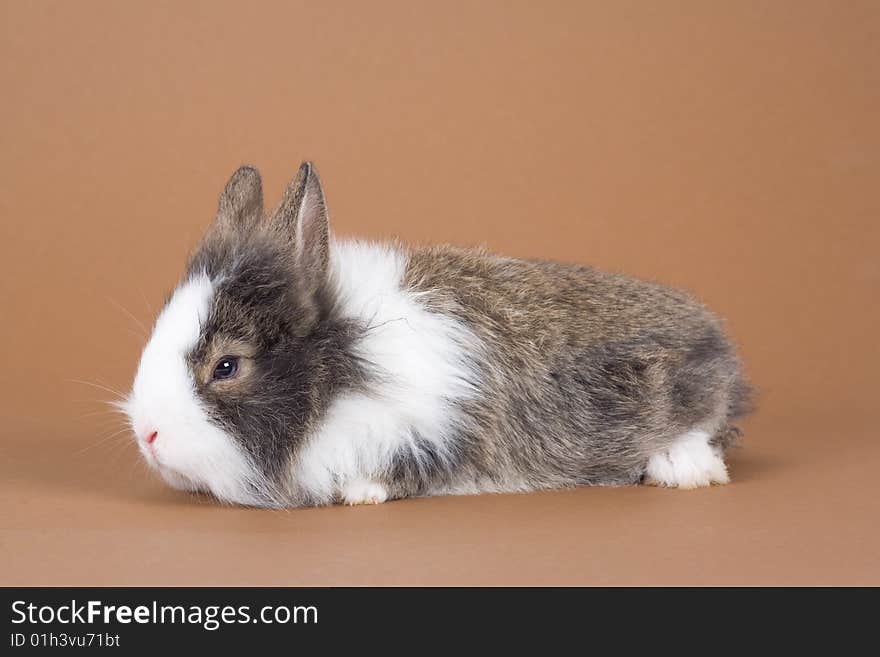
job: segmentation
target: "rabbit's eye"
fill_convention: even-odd
[[[238,358],[231,356],[225,356],[217,362],[212,376],[212,380],[219,380],[228,379],[234,376],[238,370]]]

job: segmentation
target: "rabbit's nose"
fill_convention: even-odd
[[[146,437],[145,441],[148,445],[153,443],[157,438],[158,436],[158,432],[154,430],[150,433]]]

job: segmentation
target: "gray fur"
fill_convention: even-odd
[[[452,488],[485,478],[499,487],[529,489],[587,484],[633,484],[641,479],[648,457],[668,447],[674,438],[695,427],[705,428],[726,449],[735,431],[732,424],[748,407],[748,391],[738,360],[717,319],[690,296],[666,287],[585,267],[542,261],[526,261],[449,247],[433,247],[412,252],[408,277],[413,288],[430,293],[430,305],[438,312],[451,313],[469,324],[488,347],[480,363],[484,393],[464,410],[473,423],[461,443],[465,456],[451,477]]]

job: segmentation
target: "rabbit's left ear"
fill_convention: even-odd
[[[219,199],[216,224],[219,229],[225,232],[240,230],[247,230],[257,225],[263,219],[263,198],[261,177],[256,168],[249,166],[242,166],[232,175]]]
[[[329,260],[329,222],[324,193],[317,171],[311,162],[303,162],[296,177],[287,188],[281,203],[270,220],[272,226],[291,240],[296,265],[315,287],[325,278]]]

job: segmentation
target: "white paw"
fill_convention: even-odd
[[[667,451],[656,454],[649,459],[644,482],[649,485],[687,489],[709,486],[713,484],[725,484],[729,482],[729,476],[720,450],[709,444],[710,435],[704,431],[694,430],[679,436]]]
[[[347,483],[344,487],[343,494],[343,498],[346,505],[378,504],[385,502],[388,496],[387,490],[381,484],[367,480],[359,479]]]

